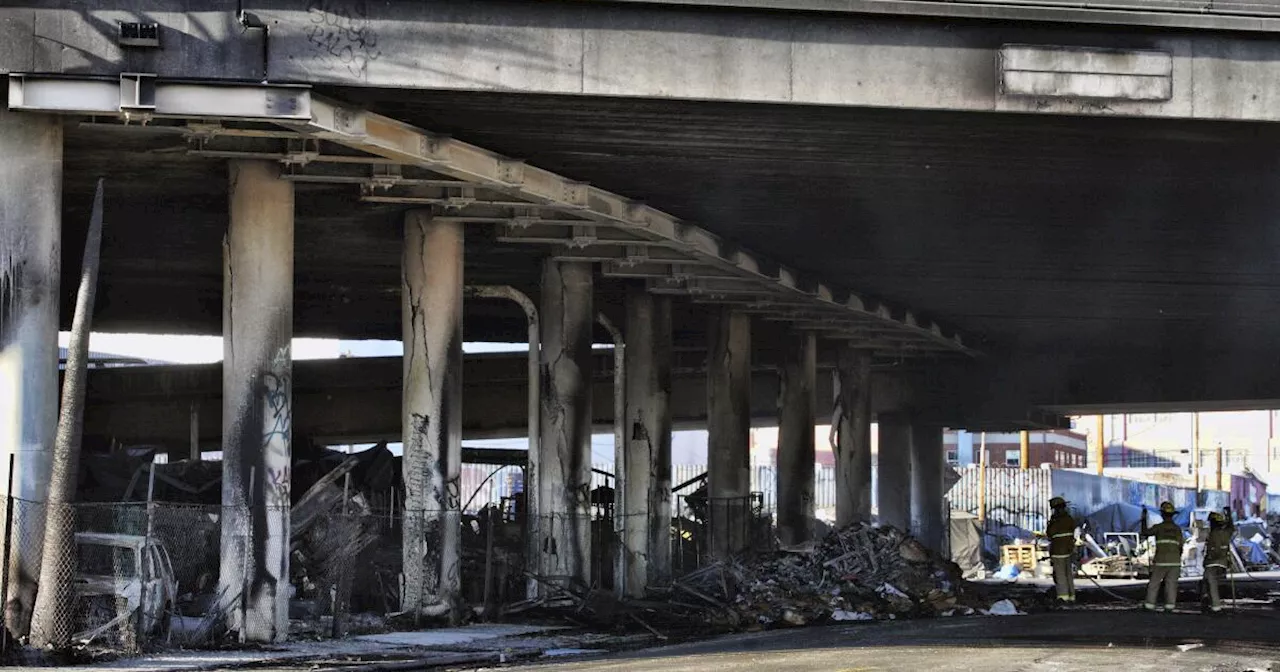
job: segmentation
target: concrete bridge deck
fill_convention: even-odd
[[[0,448],[18,456],[18,496],[43,499],[57,406],[55,330],[67,323],[94,181],[107,176],[106,230],[97,327],[223,334],[227,354],[220,394],[224,461],[224,583],[255,575],[250,639],[280,637],[288,563],[280,543],[288,518],[264,503],[288,501],[292,433],[343,436],[352,417],[325,410],[288,351],[291,335],[402,338],[407,356],[398,363],[332,364],[327,384],[383,411],[362,434],[398,429],[406,449],[405,606],[416,614],[458,614],[456,491],[463,432],[508,431],[516,417],[532,418],[539,447],[528,455],[529,559],[546,576],[580,579],[591,542],[583,492],[591,481],[584,450],[601,419],[626,415],[618,459],[623,523],[619,591],[638,593],[669,578],[670,428],[680,420],[707,423],[713,517],[737,522],[745,517],[747,427],[772,406],[781,428],[780,535],[794,542],[812,515],[813,422],[830,414],[838,428],[839,523],[870,515],[869,429],[873,416],[892,428],[880,489],[911,496],[880,504],[881,517],[940,544],[942,425],[1021,428],[1056,421],[1042,412],[1139,404],[1246,406],[1280,398],[1274,348],[1280,325],[1268,316],[1280,293],[1274,258],[1280,52],[1272,12],[1225,2],[1201,13],[1178,1],[1115,3],[1105,9],[1013,2],[807,2],[788,12],[772,2],[374,2],[366,0],[148,0],[140,6],[96,8],[58,0],[30,0],[0,9],[0,71],[11,75],[0,128],[0,380],[17,404],[0,418]],[[518,360],[490,378],[462,358],[462,340],[521,341],[541,339],[521,417]],[[625,342],[624,400],[612,414],[596,412],[606,399],[593,342]],[[18,632],[35,586],[19,580],[6,613]],[[469,294],[471,285],[511,287],[526,311]],[[746,543],[730,524],[714,530],[713,552],[725,556]],[[350,384],[353,366],[382,367],[370,389]],[[183,395],[212,403],[213,369]],[[32,548],[21,547],[15,561],[29,580]],[[829,390],[818,384],[819,363],[837,380]]]

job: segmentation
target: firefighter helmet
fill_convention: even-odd
[[[1176,513],[1176,509],[1172,503],[1167,501],[1161,503],[1159,509],[1161,514],[1171,514]]]
[[[1059,496],[1055,496],[1049,500],[1049,505],[1053,508],[1065,507],[1067,503],[1065,499]]]

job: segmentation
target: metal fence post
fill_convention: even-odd
[[[0,610],[8,610],[8,594],[10,574],[10,560],[14,503],[13,490],[14,480],[15,454],[10,454],[8,462],[8,479],[5,504],[3,554],[0,560],[3,564],[2,574],[4,579],[0,583]],[[10,633],[7,625],[2,627],[3,633],[0,643],[0,652],[8,653],[10,646]]]

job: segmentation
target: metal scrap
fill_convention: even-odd
[[[950,613],[965,599],[959,568],[898,529],[859,523],[833,532],[818,543],[751,557],[723,560],[684,576],[673,583],[673,590],[694,597],[706,604],[706,615],[734,627],[751,629],[760,627],[807,624],[832,620],[859,620],[935,616]]]

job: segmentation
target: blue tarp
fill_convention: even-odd
[[[1126,532],[1136,533],[1140,532],[1143,510],[1141,506],[1125,503],[1115,503],[1103,507],[1085,517],[1083,522],[1087,530],[1091,534],[1100,542],[1104,533],[1113,533]],[[1179,516],[1175,516],[1175,521],[1186,530],[1190,514],[1186,512],[1179,512]],[[1148,525],[1156,525],[1161,519],[1158,513],[1148,510]]]
[[[1269,560],[1266,552],[1262,545],[1254,542],[1248,539],[1237,537],[1236,542],[1237,547],[1245,562],[1252,565],[1262,565],[1269,564]]]
[[[1099,535],[1108,532],[1140,532],[1143,507],[1126,503],[1115,503],[1103,507],[1086,517],[1090,532]],[[1173,521],[1186,531],[1190,528],[1191,509],[1177,509]],[[1147,508],[1148,525],[1153,526],[1161,522],[1162,518],[1157,509]]]

